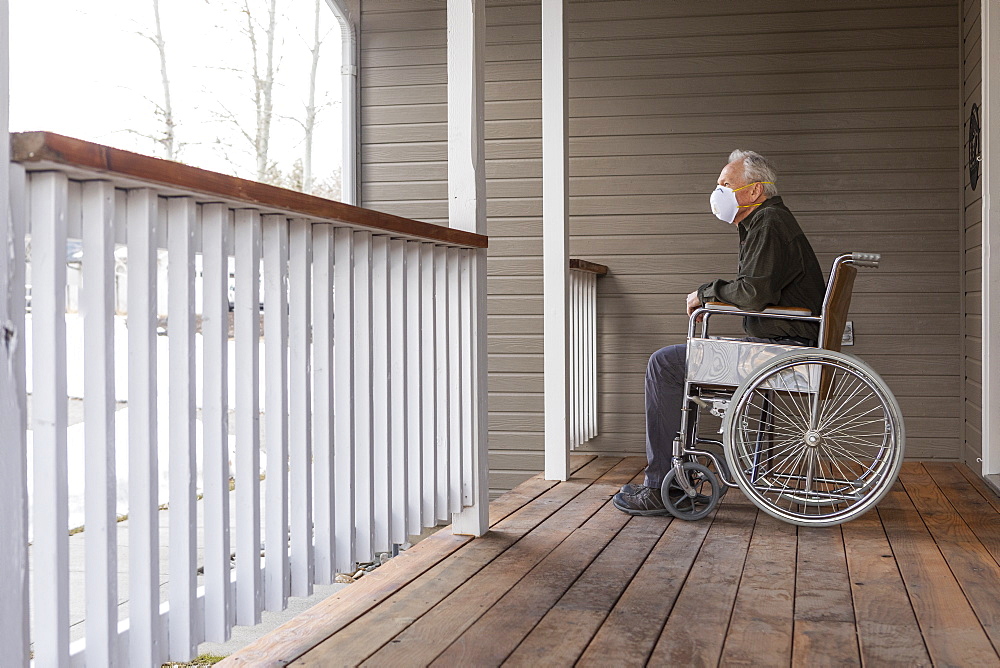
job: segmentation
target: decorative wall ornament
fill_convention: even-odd
[[[981,169],[981,146],[980,139],[981,135],[980,114],[980,107],[974,103],[971,110],[969,120],[969,129],[968,144],[969,156],[968,165],[971,187],[974,191],[977,186]]]

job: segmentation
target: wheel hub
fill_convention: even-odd
[[[805,435],[804,440],[806,444],[811,447],[817,447],[822,444],[823,440],[822,435],[818,431],[812,430],[808,430]]]

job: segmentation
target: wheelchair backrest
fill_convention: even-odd
[[[852,263],[839,261],[834,264],[824,300],[820,330],[820,347],[827,350],[840,351],[848,316],[857,269]]]

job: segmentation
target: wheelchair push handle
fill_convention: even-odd
[[[851,260],[854,265],[861,267],[878,268],[881,257],[882,256],[878,253],[853,252],[851,256]]]

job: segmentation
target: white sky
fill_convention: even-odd
[[[162,149],[149,139],[130,132],[130,128],[146,135],[160,135],[162,126],[151,102],[162,103],[162,88],[157,47],[139,33],[154,35],[152,0],[14,0],[10,5],[11,77],[10,127],[12,131],[45,130],[160,157]],[[241,29],[245,24],[241,0],[161,0],[160,5],[177,136],[183,163],[253,179],[257,167],[250,145],[231,124],[218,119],[223,105],[241,118],[242,127],[252,136],[255,128],[252,79],[232,71],[251,72],[250,45]],[[274,92],[271,156],[286,173],[303,151],[301,126],[287,118],[303,119],[307,99],[314,0],[280,0],[276,53],[281,59]],[[325,1],[321,8],[321,34],[328,34],[322,48],[317,86],[317,102],[329,103],[319,114],[313,153],[314,176],[325,180],[341,163],[340,29]],[[264,0],[250,0],[258,22],[267,21]],[[232,145],[228,161],[216,140]]]

